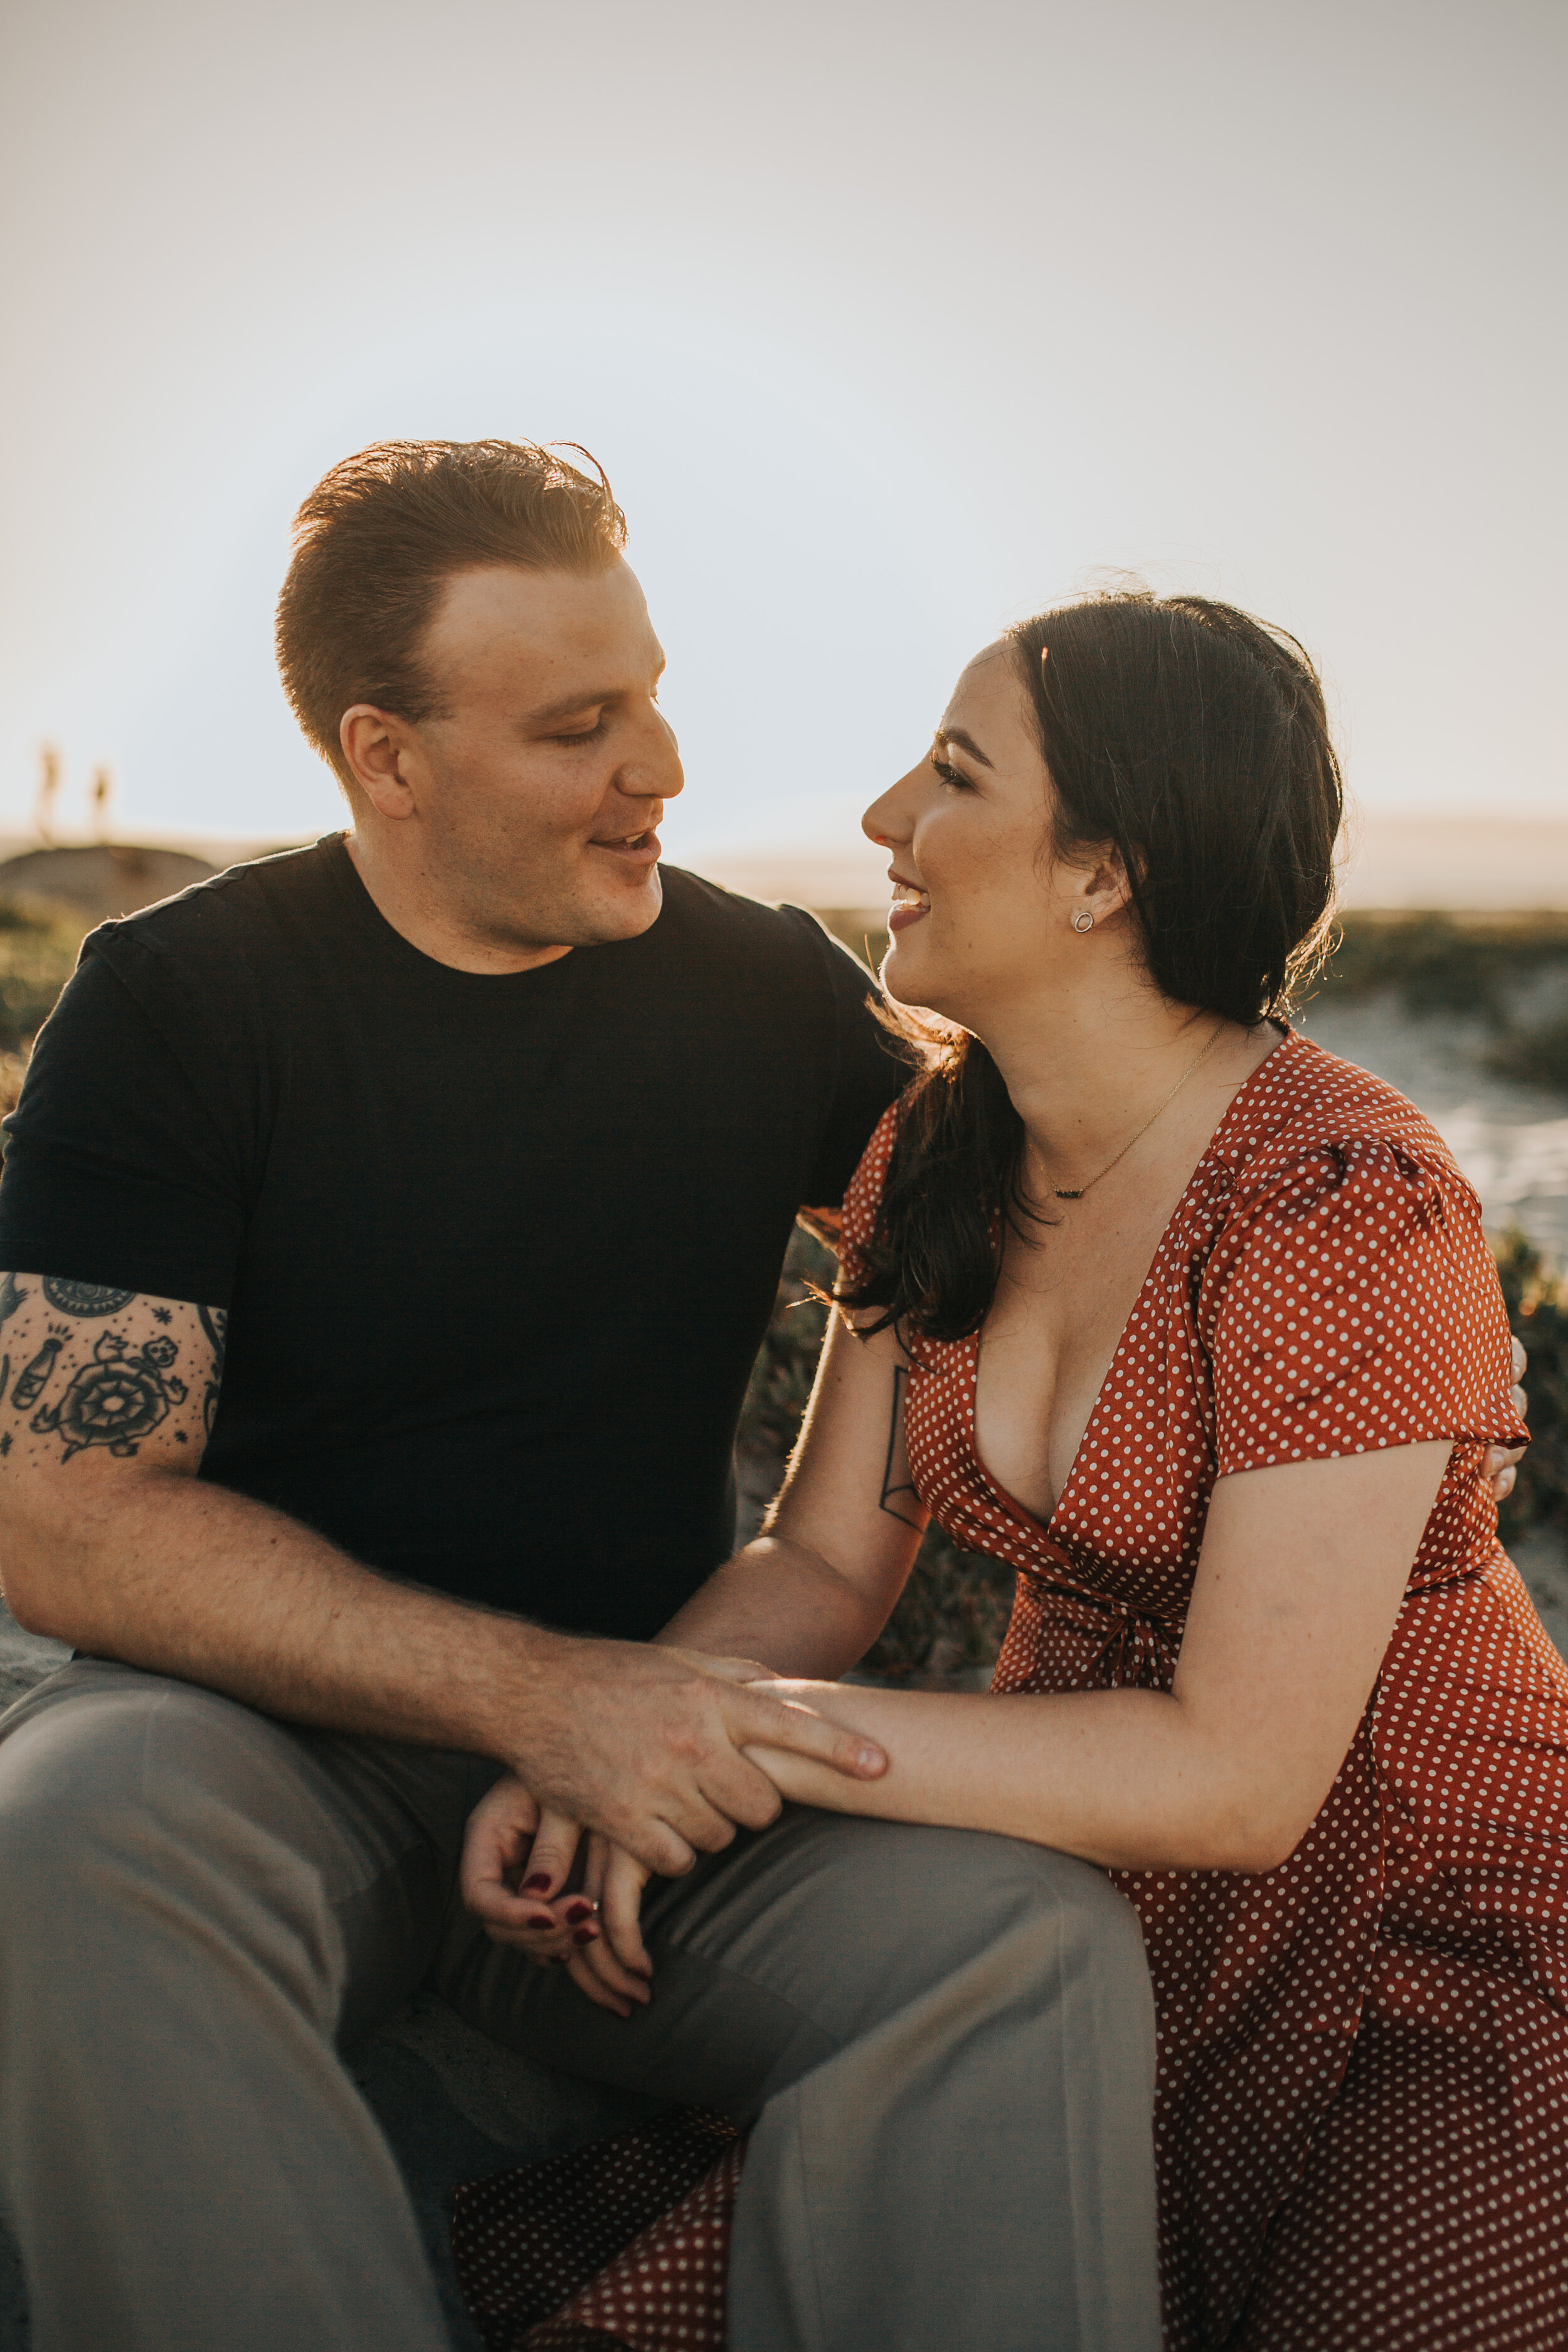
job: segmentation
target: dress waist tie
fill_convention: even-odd
[[[1042,1612],[1100,1644],[1091,1671],[1100,1686],[1171,1689],[1185,1619],[1165,1620],[1098,1595],[1061,1584],[1034,1570],[1024,1570]]]

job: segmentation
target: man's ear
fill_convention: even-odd
[[[354,781],[380,814],[397,821],[414,814],[416,802],[408,777],[412,747],[407,722],[367,704],[357,704],[345,710],[340,722],[340,742],[344,761]]]

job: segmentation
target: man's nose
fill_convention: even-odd
[[[649,736],[623,765],[616,777],[616,789],[629,798],[663,800],[676,797],[684,789],[684,774],[673,730],[657,711]]]

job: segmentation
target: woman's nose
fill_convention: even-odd
[[[868,808],[861,819],[862,831],[872,842],[891,847],[900,840],[908,841],[913,830],[907,821],[901,821],[896,803],[896,787],[881,796]]]

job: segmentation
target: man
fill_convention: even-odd
[[[0,1194],[0,1558],[16,1616],[79,1654],[0,1722],[0,2187],[23,2245],[38,2352],[435,2352],[446,2338],[411,2212],[389,2154],[335,2051],[426,1982],[497,2038],[592,2076],[757,2117],[737,2224],[731,2328],[740,2351],[1153,2347],[1151,2004],[1133,1916],[1098,1872],[1013,1842],[788,1813],[742,1748],[783,1744],[863,1775],[884,1761],[858,1739],[650,1638],[730,1549],[731,1435],[794,1214],[836,1203],[899,1075],[864,1004],[865,977],[811,919],[659,871],[657,824],[682,773],[656,697],[662,661],[607,488],[533,446],[386,444],[335,467],[303,506],[278,624],[280,668],[297,715],[348,793],[349,834],[241,869],[95,935],[34,1055]],[[657,1997],[625,2021],[484,1934],[454,1896],[464,1820],[503,1767],[559,1813],[607,1832],[664,1876],[647,1910]]]

